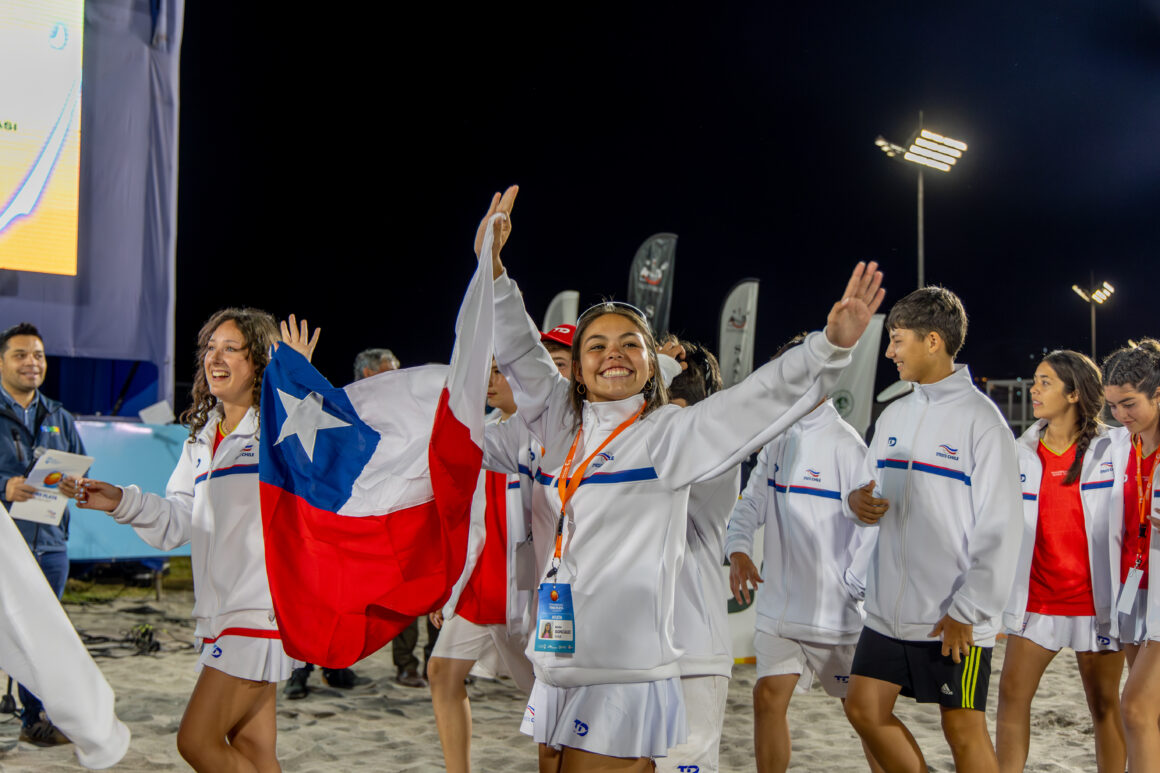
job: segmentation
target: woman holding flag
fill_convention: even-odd
[[[177,746],[184,759],[197,771],[276,771],[276,683],[287,678],[296,664],[283,651],[267,578],[258,481],[259,402],[263,372],[279,336],[273,317],[259,310],[229,308],[212,315],[199,332],[199,364],[195,373],[191,407],[181,416],[191,431],[163,498],[133,486],[121,487],[88,478],[77,481],[78,506],[109,512],[116,521],[132,525],[143,540],[163,551],[191,542],[194,577],[196,633],[202,642],[198,679],[177,732]],[[281,340],[308,358],[313,354],[319,331],[310,337],[305,319],[298,325],[293,315],[281,325]]]
[[[499,253],[509,233],[514,186],[502,198],[496,193],[485,221],[495,229],[492,253],[496,311],[496,361],[514,388],[519,414],[544,446],[532,498],[540,581],[535,638],[527,646],[537,675],[521,729],[539,742],[541,771],[651,770],[653,760],[685,740],[686,726],[673,618],[675,585],[685,545],[689,485],[722,473],[806,414],[832,385],[884,294],[876,264],[857,264],[841,300],[830,311],[825,332],[812,334],[803,346],[755,371],[747,380],[686,409],[670,408],[659,372],[656,341],[643,314],[627,304],[601,303],[580,315],[574,337],[572,379],[562,378],[541,344],[536,327],[526,315],[518,289],[505,272]]]

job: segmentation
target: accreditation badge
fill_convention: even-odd
[[[574,616],[570,585],[557,583],[542,583],[539,587],[539,601],[536,628],[535,651],[574,653],[575,649],[574,626]]]

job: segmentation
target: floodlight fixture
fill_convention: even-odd
[[[1095,285],[1094,274],[1090,283],[1095,288],[1086,291],[1076,284],[1072,284],[1073,291],[1090,306],[1090,313],[1091,339],[1092,344],[1091,355],[1092,359],[1096,360],[1096,306],[1104,304],[1114,293],[1115,289],[1109,282],[1105,281],[1100,285]]]
[[[923,171],[927,167],[945,173],[949,172],[962,157],[969,147],[965,142],[936,133],[923,128],[923,115],[920,110],[918,131],[907,149],[878,135],[874,144],[890,158],[918,165],[918,222],[917,231],[918,283],[919,288],[925,286],[924,265],[924,185]]]

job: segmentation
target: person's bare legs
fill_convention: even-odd
[[[999,768],[1002,773],[1020,773],[1024,770],[1029,752],[1030,736],[1030,715],[1031,705],[1043,674],[1057,652],[1045,648],[1022,636],[1010,635],[1007,640],[1004,662],[1000,679],[996,726]]]
[[[985,711],[961,708],[950,708],[943,706],[940,711],[944,735],[951,749],[957,773],[999,773],[998,759],[987,729]]]
[[[848,719],[863,741],[865,746],[884,771],[891,773],[927,773],[928,769],[916,741],[908,729],[893,713],[893,707],[902,688],[897,684],[855,674],[850,677],[850,686],[844,706]]]
[[[753,690],[754,722],[754,740],[757,773],[783,773],[787,770],[791,755],[791,738],[787,715],[789,702],[800,675],[795,673],[762,677],[756,683]]]
[[[559,773],[563,760],[563,755],[561,750],[557,750],[545,744],[541,743],[538,746],[538,753],[539,773]]]
[[[865,757],[867,761],[870,773],[885,773],[884,769],[877,761],[864,740],[860,739],[861,746]],[[839,698],[844,710],[847,698]]]
[[[1097,770],[1101,773],[1120,773],[1125,770],[1127,755],[1124,726],[1120,708],[1119,687],[1125,661],[1125,654],[1122,650],[1115,652],[1077,652],[1076,657],[1094,727]]]
[[[1125,649],[1129,666],[1129,673],[1122,696],[1121,707],[1126,732],[1128,767],[1132,773],[1157,773],[1160,769],[1160,694],[1160,642],[1150,642],[1148,646],[1126,645]]]
[[[180,754],[197,773],[278,773],[281,769],[276,758],[276,684],[239,679],[207,666],[201,672],[182,719],[177,736],[177,745]]]
[[[655,770],[654,764],[650,758],[621,758],[597,754],[569,747],[565,747],[562,751],[562,763],[559,769],[560,773],[649,773]]]
[[[474,664],[472,660],[432,657],[428,664],[428,678],[437,728],[442,747],[446,770],[450,773],[467,773],[470,769],[470,744],[472,723],[470,705],[464,682]]]

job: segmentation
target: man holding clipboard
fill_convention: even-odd
[[[58,599],[63,593],[69,570],[67,550],[69,514],[66,508],[57,524],[19,519],[20,504],[37,498],[38,489],[28,484],[27,477],[35,465],[38,448],[84,455],[84,448],[73,418],[57,401],[47,398],[38,391],[46,375],[46,361],[43,341],[36,327],[28,323],[19,323],[0,333],[0,499],[9,510],[18,509],[13,519]],[[24,708],[20,739],[43,747],[70,742],[47,717],[43,717],[41,700],[21,686],[18,695]]]

